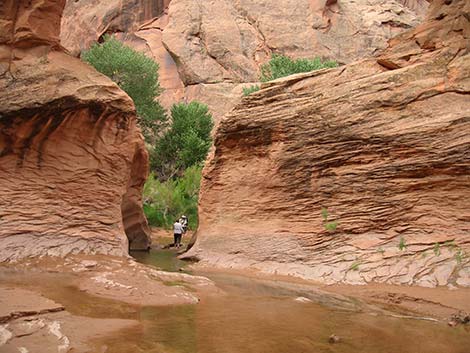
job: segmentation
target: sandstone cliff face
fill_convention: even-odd
[[[216,132],[214,152],[205,168],[200,201],[200,224],[195,245],[186,256],[199,258],[202,263],[223,267],[252,268],[268,272],[303,277],[328,283],[341,282],[358,284],[372,281],[427,286],[448,285],[470,286],[470,98],[470,2],[463,0],[435,0],[424,24],[394,38],[382,56],[333,69],[297,75],[262,85],[262,90],[245,98],[221,122]],[[338,221],[336,231],[327,231],[321,215],[322,206],[329,210],[328,222]]]
[[[65,54],[59,46],[60,17],[66,1],[47,0],[19,1],[7,0],[1,4],[0,40],[0,262],[31,256],[60,255],[82,252],[121,255],[127,254],[128,246],[127,231],[131,247],[146,248],[149,244],[148,227],[142,212],[140,192],[148,172],[148,158],[136,120],[132,100],[111,81],[80,61]]]
[[[387,40],[402,31],[419,23],[427,5],[426,0],[370,0],[366,1],[344,0],[238,0],[206,1],[178,0],[166,1],[134,0],[102,2],[91,0],[78,1],[68,0],[62,27],[62,44],[76,55],[106,32],[117,33],[118,37],[129,45],[145,52],[159,62],[161,85],[165,90],[160,101],[167,107],[180,100],[196,99],[208,104],[217,120],[231,109],[241,97],[243,85],[258,80],[260,65],[267,61],[273,52],[299,57],[323,56],[347,63],[366,57],[386,47]],[[154,12],[146,10],[150,3],[157,5]],[[169,3],[169,8],[160,16],[159,11]]]
[[[61,42],[74,56],[78,56],[82,50],[88,49],[92,43],[98,41],[103,34],[110,33],[131,33],[137,30],[146,22],[162,15],[171,0],[113,0],[109,1],[93,0],[71,0],[66,2],[61,25]]]

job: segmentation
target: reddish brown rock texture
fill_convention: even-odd
[[[165,108],[178,101],[195,99],[207,103],[217,120],[233,108],[242,95],[242,88],[248,84],[258,81],[260,65],[266,62],[273,53],[281,53],[297,57],[321,56],[347,63],[366,57],[385,47],[389,38],[419,23],[427,7],[426,0],[374,0],[366,1],[344,0],[207,0],[203,1],[183,0],[162,1],[144,0],[114,0],[105,2],[94,0],[68,0],[62,25],[61,43],[75,55],[106,33],[114,33],[127,44],[146,53],[160,64],[160,84],[165,90],[160,99]]]
[[[361,61],[337,68],[292,76],[262,85],[262,90],[245,98],[221,121],[215,136],[215,148],[205,168],[200,199],[200,223],[195,244],[186,256],[199,258],[202,263],[223,267],[252,268],[267,272],[302,277],[328,283],[341,282],[360,284],[372,281],[427,286],[457,285],[470,287],[470,2],[463,0],[435,0],[423,24],[394,38],[385,52],[377,58]],[[327,231],[321,213],[322,206],[329,210],[328,222],[339,222],[335,231]]]
[[[69,253],[101,253],[119,255],[127,254],[129,241],[132,248],[147,248],[150,242],[148,226],[141,210],[141,190],[148,171],[148,158],[140,132],[136,124],[135,110],[131,99],[112,82],[81,61],[64,53],[59,44],[60,18],[65,2],[48,0],[20,1],[7,0],[2,2],[0,10],[0,247],[0,262],[31,256],[52,255],[64,256]]]
[[[132,33],[136,31],[147,22],[161,16],[171,0],[112,0],[108,1],[94,0],[71,0],[66,2],[62,20],[61,31],[61,42],[74,56],[78,56],[82,50],[88,49],[92,43],[98,41],[105,33]]]

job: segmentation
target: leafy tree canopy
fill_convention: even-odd
[[[154,171],[161,180],[165,180],[182,174],[185,169],[204,161],[210,148],[212,142],[211,133],[213,126],[212,116],[209,112],[207,106],[198,102],[194,101],[188,104],[182,103],[173,105],[171,109],[171,126],[157,142],[152,157],[152,166]]]
[[[88,51],[84,51],[81,56],[82,60],[92,65],[98,71],[109,77],[121,87],[131,98],[134,102],[138,117],[138,121],[141,127],[147,142],[153,144],[160,129],[167,119],[164,109],[156,99],[162,91],[158,79],[158,73],[159,65],[153,60],[142,53],[138,52],[122,43],[111,36],[104,36],[104,43],[95,43]]]
[[[144,188],[144,211],[150,225],[158,227],[171,228],[175,220],[180,218],[183,214],[187,216],[189,220],[189,228],[195,230],[198,226],[198,198],[202,166],[195,165],[186,169],[180,178],[163,181],[158,180],[153,173],[148,178]]]

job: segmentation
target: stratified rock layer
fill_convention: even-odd
[[[105,33],[132,33],[140,28],[144,23],[161,16],[171,0],[109,0],[105,1],[97,0],[66,0],[66,4],[63,15],[61,26],[61,43],[65,47],[75,56],[79,55],[81,51],[88,49],[92,43],[98,41]]]
[[[358,284],[372,281],[427,286],[454,284],[470,287],[470,52],[470,2],[463,0],[435,0],[424,24],[393,39],[388,49],[376,59],[362,61],[334,69],[296,75],[262,85],[262,90],[247,97],[221,121],[215,137],[215,149],[205,168],[200,199],[200,223],[195,244],[186,256],[199,258],[203,263],[224,267],[253,268],[268,272],[303,277],[328,283],[343,282]],[[329,216],[323,221],[321,208],[327,208]]]
[[[131,247],[147,249],[150,241],[148,226],[141,210],[141,190],[148,172],[148,156],[136,120],[133,102],[114,83],[77,59],[71,57],[60,51],[59,40],[60,18],[65,2],[48,0],[12,1],[2,2],[0,28],[0,248],[0,261],[13,260],[27,256],[58,255],[81,252],[126,255],[128,250],[127,232]]]
[[[196,99],[208,104],[212,112],[217,119],[232,109],[242,96],[242,86],[258,81],[260,65],[266,62],[274,52],[299,57],[310,57],[319,56],[347,63],[366,57],[385,47],[389,38],[419,23],[427,5],[426,0],[372,0],[366,1],[344,0],[208,0],[204,1],[182,0],[133,0],[100,2],[96,0],[68,0],[62,27],[62,44],[76,55],[106,33],[114,33],[127,44],[154,58],[160,65],[160,84],[165,90],[161,98],[162,104],[167,107],[178,101]],[[168,10],[161,11],[169,4]]]

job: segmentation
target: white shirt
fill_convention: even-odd
[[[183,229],[182,225],[178,222],[175,222],[174,225],[174,234],[181,234],[183,233]]]

